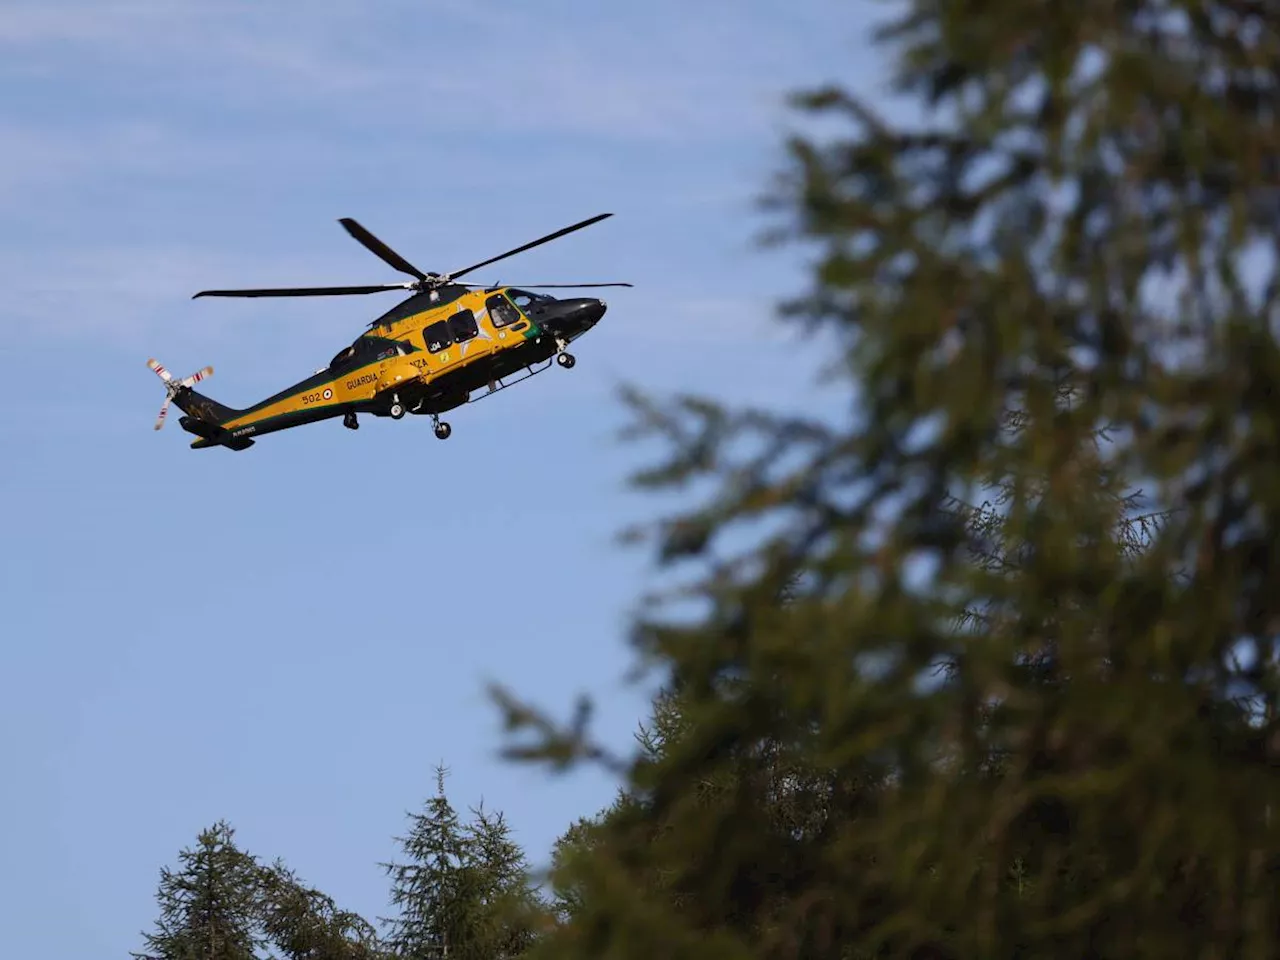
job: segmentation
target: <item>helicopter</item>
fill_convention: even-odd
[[[631,283],[500,285],[457,282],[460,277],[613,216],[605,212],[485,260],[449,273],[423,272],[350,217],[338,221],[352,237],[394,269],[414,278],[406,282],[362,286],[203,290],[192,297],[287,297],[361,295],[401,289],[412,294],[368,324],[367,329],[312,375],[245,409],[229,408],[192,388],[214,374],[211,365],[180,380],[152,357],[146,364],[163,382],[166,394],[153,429],[163,428],[170,404],[183,411],[178,424],[194,437],[192,449],[223,447],[237,452],[250,448],[259,436],[341,416],[347,429],[359,429],[359,413],[399,420],[407,413],[431,417],[436,438],[447,439],[453,430],[439,415],[519,383],[555,364],[570,370],[576,362],[567,347],[598,324],[608,305],[596,298],[559,298],[534,291],[552,288],[632,287]]]

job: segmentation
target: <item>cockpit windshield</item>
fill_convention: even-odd
[[[533,308],[539,305],[553,302],[554,298],[547,295],[513,288],[507,290],[507,295],[524,314],[528,315]]]

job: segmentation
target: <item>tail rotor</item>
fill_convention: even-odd
[[[176,380],[162,364],[153,358],[148,360],[147,365],[165,384],[166,394],[153,428],[158,431],[163,427],[170,403],[180,390],[189,388],[195,384],[213,375],[213,366],[207,366],[193,374],[181,380]]]

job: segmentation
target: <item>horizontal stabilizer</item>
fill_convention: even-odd
[[[248,437],[234,437],[227,431],[222,431],[221,435],[214,437],[200,437],[191,443],[191,449],[204,449],[221,446],[236,451],[243,451],[254,445],[255,441]]]

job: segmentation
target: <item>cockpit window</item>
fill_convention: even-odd
[[[361,336],[350,346],[339,352],[330,363],[332,369],[343,369],[354,366],[358,366],[410,352],[415,348],[405,342],[377,336]]]
[[[506,294],[510,299],[525,315],[529,314],[531,309],[539,304],[551,302],[553,298],[544,294],[539,294],[517,289],[509,289]]]
[[[486,300],[486,305],[493,327],[500,328],[521,320],[520,313],[506,296],[499,293],[491,296]]]

